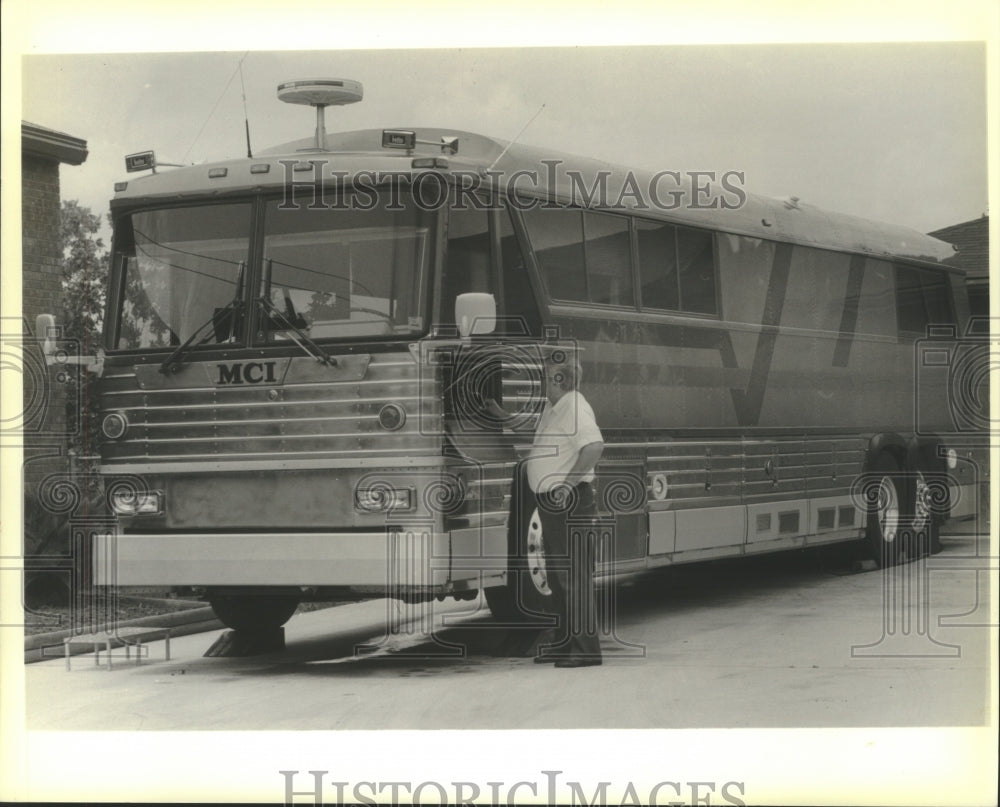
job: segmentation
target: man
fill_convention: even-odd
[[[535,663],[553,662],[560,668],[590,666],[602,664],[597,624],[593,577],[595,545],[588,518],[596,512],[593,487],[595,467],[603,452],[603,438],[590,405],[578,390],[582,374],[578,360],[564,350],[554,350],[544,361],[546,404],[541,414],[525,469],[529,487],[534,494],[541,521],[547,576],[553,599],[552,609],[558,620],[555,644],[543,647]],[[494,405],[490,409],[498,417],[503,411]]]

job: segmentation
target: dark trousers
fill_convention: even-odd
[[[545,493],[535,495],[541,521],[548,583],[552,593],[552,613],[558,617],[554,643],[541,651],[557,657],[578,658],[592,658],[601,656],[594,586],[596,536],[590,520],[596,512],[593,489],[589,483],[579,483],[568,502],[560,502]]]

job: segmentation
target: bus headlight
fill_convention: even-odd
[[[163,511],[163,494],[158,491],[139,493],[128,490],[113,491],[110,500],[112,511],[118,516],[146,516],[161,515]]]
[[[127,418],[123,413],[117,412],[111,412],[104,417],[101,426],[103,434],[109,439],[115,440],[123,436],[128,426],[128,422]]]
[[[413,506],[413,491],[409,489],[394,488],[384,484],[376,484],[355,489],[355,506],[359,511],[371,513],[382,512],[390,513],[411,510]]]
[[[946,453],[946,465],[949,470],[956,470],[958,463],[958,456],[957,451],[953,448],[949,448]]]
[[[393,403],[384,405],[378,415],[378,422],[381,427],[389,431],[394,431],[402,428],[406,421],[406,414],[404,409],[400,405]]]

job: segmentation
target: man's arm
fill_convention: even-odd
[[[603,452],[604,444],[601,440],[586,445],[581,449],[574,464],[567,475],[567,483],[571,484],[576,484],[581,477],[591,472],[595,467]]]

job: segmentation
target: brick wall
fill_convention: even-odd
[[[61,306],[61,257],[59,245],[60,201],[60,164],[57,160],[26,154],[22,158],[22,309],[26,328],[33,335],[36,316],[41,313],[59,314]],[[37,353],[26,352],[23,378],[26,426],[24,480],[28,491],[35,491],[46,476],[68,474],[69,464],[66,454],[66,396],[58,371],[40,366]]]
[[[23,258],[22,303],[24,316],[33,330],[36,315],[43,312],[54,313],[61,294],[60,276],[61,266],[58,241],[60,204],[59,163],[26,154],[22,159],[22,240]]]

